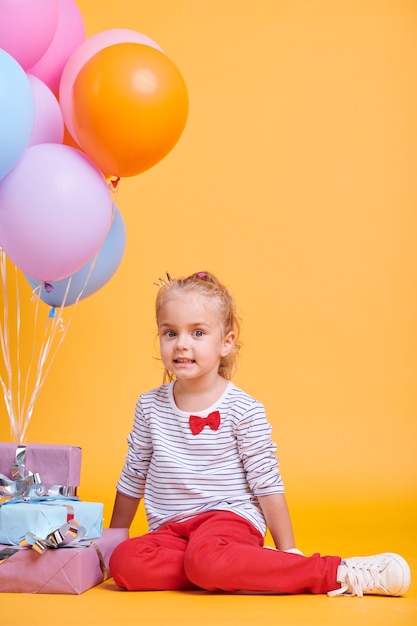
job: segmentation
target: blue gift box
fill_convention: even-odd
[[[36,538],[44,539],[49,535],[64,525],[74,520],[85,529],[84,539],[93,539],[100,538],[102,534],[103,512],[103,504],[96,502],[87,502],[67,498],[56,500],[49,500],[45,502],[8,502],[0,507],[0,544],[18,544],[28,533],[32,533]]]

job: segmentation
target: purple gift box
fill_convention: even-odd
[[[81,461],[82,451],[80,447],[55,444],[21,444],[0,442],[0,473],[12,479],[11,469],[16,460],[16,455],[19,446],[19,458],[23,463],[25,476],[30,472],[39,474],[42,484],[49,488],[53,485],[61,485],[75,488],[80,485]]]
[[[49,549],[42,555],[31,549],[19,550],[0,564],[0,591],[10,593],[51,594],[80,594],[101,583],[109,577],[108,567],[111,554],[117,545],[128,538],[128,529],[104,529],[101,538],[87,543],[86,547]]]

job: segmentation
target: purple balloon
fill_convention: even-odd
[[[102,244],[110,228],[113,204],[108,186],[101,172],[85,154],[67,145],[49,143],[30,146],[26,150],[16,166],[0,183],[0,244],[11,261],[26,274],[43,281],[59,280],[73,274],[92,258]]]
[[[58,101],[53,93],[45,83],[36,77],[29,74],[27,74],[34,95],[35,107],[35,115],[34,124],[28,146],[43,143],[63,143],[64,135],[64,124],[61,110]]]

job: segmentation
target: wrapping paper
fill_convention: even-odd
[[[108,567],[110,556],[117,545],[128,538],[128,529],[104,529],[102,537],[86,547],[49,549],[42,556],[30,549],[20,550],[12,556],[0,564],[0,591],[10,593],[53,594],[80,594],[104,581],[108,576]],[[16,608],[18,618],[18,604]]]
[[[80,447],[67,445],[49,444],[26,444],[24,467],[25,471],[25,475],[30,472],[39,474],[42,483],[48,488],[55,484],[75,487],[80,485],[81,461],[82,451]],[[10,443],[0,442],[0,473],[12,479],[11,469],[15,461],[18,443]]]
[[[33,533],[37,538],[45,539],[47,535],[63,525],[73,517],[80,525],[86,529],[85,539],[93,539],[98,538],[102,535],[103,503],[79,501],[66,498],[66,499],[44,502],[10,502],[0,506],[0,544],[17,544],[28,533]]]

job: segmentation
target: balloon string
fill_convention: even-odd
[[[21,312],[18,282],[17,268],[14,265],[15,292],[16,304],[16,351],[17,373],[17,388],[19,391],[17,395],[16,402],[16,408],[17,416],[21,416],[21,396],[20,392],[21,386],[21,373],[20,350],[20,339],[21,317]]]
[[[15,441],[24,442],[27,435],[28,427],[33,413],[35,402],[42,387],[55,357],[68,331],[70,323],[64,325],[62,313],[71,283],[70,277],[61,306],[53,317],[48,317],[39,346],[37,340],[39,333],[39,292],[35,299],[31,356],[23,383],[22,372],[23,364],[21,338],[22,327],[18,272],[16,266],[14,273],[15,282],[16,314],[15,326],[16,338],[16,352],[15,359],[12,358],[11,342],[10,305],[8,282],[7,258],[4,252],[0,247],[0,268],[3,296],[3,321],[0,325],[0,342],[6,376],[0,371],[0,383],[3,391],[4,399],[10,422],[11,435]],[[37,363],[36,372],[32,374],[32,363]],[[30,391],[33,375],[35,378],[32,391]],[[61,331],[58,339],[57,332]]]
[[[66,301],[71,282],[71,278],[69,278],[62,304],[58,311],[58,313],[48,317],[46,322],[42,340],[37,351],[36,341],[38,322],[38,312],[40,299],[38,290],[35,300],[34,325],[33,332],[34,340],[32,346],[32,356],[26,378],[24,406],[28,405],[21,422],[21,440],[24,441],[27,435],[27,432],[33,413],[35,402],[44,383],[51,366],[58,351],[68,331],[70,322],[65,326],[62,319],[62,310]],[[33,389],[28,400],[30,378],[31,374],[31,363],[35,362],[37,352],[38,354],[37,365]],[[55,338],[58,330],[62,331],[59,341],[54,345]],[[50,357],[49,364],[47,358]]]
[[[38,361],[37,373],[34,387],[28,403],[24,421],[22,425],[21,432],[22,441],[24,441],[27,435],[27,431],[32,417],[35,403],[41,389],[42,388],[54,359],[68,331],[69,323],[63,327],[63,330],[60,339],[54,347],[54,353],[51,355],[52,344],[55,337],[58,319],[55,317],[52,323],[47,323],[47,328],[49,325],[49,337],[46,335],[43,345],[40,350],[40,355]],[[50,357],[49,363],[46,362],[49,355]],[[44,370],[44,365],[47,365],[45,371]]]

